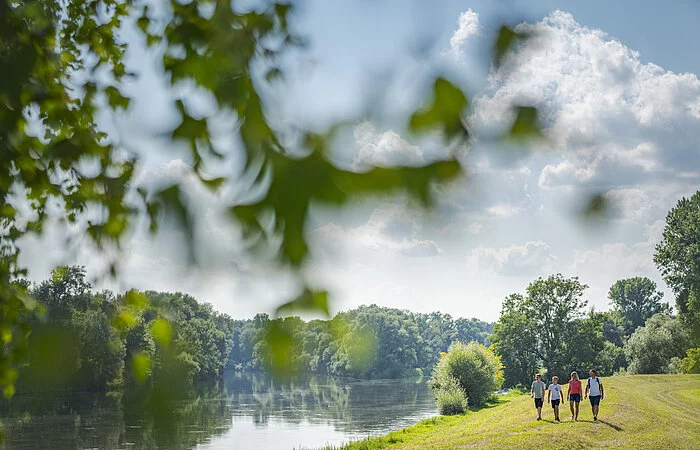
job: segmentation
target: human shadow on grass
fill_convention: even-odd
[[[592,423],[600,423],[608,426],[612,428],[616,431],[620,432],[624,431],[624,429],[612,423],[599,419],[597,421],[591,420],[586,420],[580,419],[577,421],[581,422]]]

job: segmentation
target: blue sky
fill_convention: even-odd
[[[472,107],[468,119],[476,131],[506,124],[511,103],[525,101],[541,107],[548,139],[517,151],[485,142],[479,131],[471,148],[459,155],[470,176],[466,181],[440,189],[438,207],[430,213],[420,212],[402,198],[376,199],[339,211],[316,208],[308,229],[314,255],[305,272],[318,286],[330,288],[335,311],[369,303],[421,311],[438,310],[456,315],[496,320],[504,296],[522,291],[534,278],[560,272],[588,283],[587,299],[598,309],[607,309],[606,291],[615,280],[633,276],[650,276],[674,303],[651,259],[667,212],[681,196],[696,192],[700,175],[700,26],[700,2],[683,0],[661,4],[649,1],[528,2],[520,1],[305,1],[297,11],[296,24],[312,46],[287,58],[287,81],[266,92],[272,117],[277,123],[321,128],[337,120],[351,121],[336,145],[339,164],[351,167],[425,162],[446,152],[434,140],[410,136],[402,124],[425,96],[432,76],[444,74],[469,92]],[[224,224],[216,211],[221,202],[193,183],[191,191],[204,225],[198,232],[205,263],[197,269],[186,266],[173,231],[167,229],[155,240],[137,231],[126,247],[125,270],[117,289],[136,288],[187,292],[236,317],[249,317],[259,311],[271,311],[298,287],[288,273],[266,264],[254,263],[242,256],[236,229]],[[112,130],[134,146],[149,149],[140,175],[147,184],[191,177],[181,154],[149,133],[171,120],[167,91],[145,53],[133,46],[129,51],[130,62],[145,74],[132,89],[138,99],[130,112],[116,119]],[[504,21],[540,34],[515,55],[510,72],[496,71],[488,65],[488,50],[494,30]],[[46,242],[57,239],[61,231],[49,231],[43,240],[31,239],[24,244],[22,257],[34,279],[43,279],[53,264],[67,260],[65,250],[46,251]],[[615,213],[599,225],[581,224],[575,212],[586,193],[602,191],[615,206]],[[102,260],[88,249],[77,249],[68,259],[96,272]],[[219,170],[235,170],[234,161]]]

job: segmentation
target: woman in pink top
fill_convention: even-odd
[[[568,384],[568,389],[567,396],[569,397],[571,413],[572,413],[571,420],[577,420],[579,411],[579,407],[581,399],[582,393],[582,383],[579,379],[577,372],[571,372],[571,378]]]

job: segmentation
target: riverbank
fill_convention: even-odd
[[[491,406],[456,416],[442,416],[425,420],[413,426],[383,436],[350,443],[339,448],[345,450],[368,450],[390,448],[415,449],[446,449],[470,447],[503,448],[547,448],[568,449],[585,448],[700,448],[700,375],[639,375],[604,378],[605,399],[602,403],[598,422],[593,421],[589,402],[583,400],[578,422],[571,422],[568,404],[561,411],[562,423],[553,422],[552,408],[545,406],[542,422],[535,421],[536,413],[530,395],[514,393],[502,396]]]

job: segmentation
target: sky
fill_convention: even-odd
[[[438,188],[436,208],[425,213],[403,197],[373,199],[339,210],[316,207],[306,228],[313,256],[303,271],[316,286],[331,290],[333,312],[371,303],[421,312],[437,311],[491,321],[497,320],[503,297],[524,290],[533,279],[555,273],[576,277],[589,286],[585,297],[595,309],[608,309],[607,290],[616,280],[640,275],[654,279],[670,304],[675,303],[653,262],[654,246],[659,242],[666,214],[682,196],[693,195],[700,181],[700,40],[700,4],[696,1],[657,2],[451,1],[305,1],[299,6],[294,23],[309,39],[310,48],[292,53],[285,63],[286,79],[265,92],[271,119],[280,126],[302,126],[320,130],[338,120],[351,124],[336,144],[338,165],[359,169],[371,165],[420,164],[447,155],[434,139],[411,136],[405,129],[406,118],[428,94],[430,79],[442,74],[466,91],[471,105],[467,118],[474,132],[474,141],[458,155],[468,174],[464,181]],[[123,145],[143,151],[138,180],[152,186],[172,180],[185,180],[202,224],[197,228],[199,266],[187,265],[178,231],[167,227],[155,238],[136,230],[125,243],[120,281],[97,283],[120,291],[130,288],[186,292],[237,318],[251,317],[258,312],[270,312],[299,288],[288,272],[244,256],[239,231],[223,219],[216,206],[237,190],[235,184],[216,197],[194,182],[182,151],[154,136],[177,121],[168,103],[171,96],[148,52],[132,44],[126,58],[143,76],[129,88],[137,100],[126,114],[101,118],[106,127]],[[104,268],[104,258],[83,244],[68,248],[63,242],[68,230],[56,226],[23,241],[21,259],[35,281],[46,278],[54,264],[83,263],[94,277]],[[512,120],[511,104],[533,104],[540,109],[547,139],[523,147],[489,141]],[[504,21],[534,35],[500,71],[490,66],[487,54],[496,29]],[[587,194],[603,192],[613,207],[609,216],[596,223],[581,221],[577,212]],[[241,160],[233,157],[211,171],[226,174],[240,166]],[[234,139],[222,135],[218,144],[235,148]],[[232,118],[219,117],[223,126]]]

